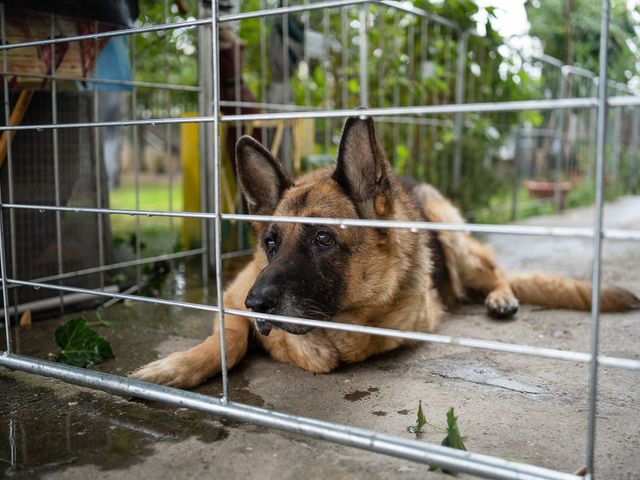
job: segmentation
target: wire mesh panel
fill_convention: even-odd
[[[233,402],[228,391],[225,314],[328,329],[505,352],[591,365],[586,465],[593,473],[598,365],[640,371],[640,360],[598,355],[598,330],[602,239],[640,241],[640,231],[602,228],[602,210],[605,173],[617,184],[637,188],[638,98],[607,82],[608,1],[603,2],[600,76],[560,68],[532,99],[505,101],[498,88],[479,88],[478,75],[495,75],[496,87],[507,75],[497,52],[452,21],[399,2],[331,1],[274,4],[263,0],[245,11],[220,12],[217,4],[200,3],[197,17],[175,22],[165,1],[157,24],[147,23],[117,30],[95,26],[90,31],[16,43],[7,39],[7,10],[2,7],[2,45],[5,112],[1,130],[6,138],[8,168],[3,170],[0,244],[4,313],[26,300],[10,291],[41,289],[200,310],[218,315],[222,393],[220,399],[93,371],[80,370],[13,353],[10,323],[5,319],[5,343],[0,365],[116,393],[147,398],[484,477],[497,478],[578,478],[571,474]],[[383,228],[422,231],[452,231],[592,239],[593,243],[593,299],[591,349],[589,353],[518,344],[257,313],[230,308],[223,303],[223,260],[246,252],[249,222],[298,223],[356,228]],[[332,162],[345,116],[373,116],[379,120],[381,141],[396,172],[434,180],[446,193],[459,193],[461,179],[497,170],[510,177],[511,196],[507,194],[505,208],[517,218],[523,178],[536,177],[551,181],[551,198],[557,207],[563,207],[563,183],[582,175],[595,185],[596,218],[593,228],[486,224],[450,224],[430,222],[279,216],[246,214],[235,178],[233,146],[242,133],[256,136],[295,174]],[[128,106],[111,120],[101,115],[97,93],[36,94],[36,105],[22,123],[9,120],[17,102],[10,98],[9,80],[17,75],[8,68],[8,56],[15,50],[35,47],[54,50],[54,46],[191,30],[189,42],[179,36],[158,38],[159,53],[176,45],[180,55],[198,47],[198,84],[183,85],[177,80],[91,80],[84,71],[77,81],[118,84],[128,89],[117,101]],[[204,283],[211,267],[215,272],[215,304],[138,294],[143,264],[201,254]],[[182,176],[190,168],[199,173],[193,210],[174,204],[176,129],[189,126],[199,133],[184,144],[198,144],[198,162],[182,165]],[[108,194],[107,153],[99,150],[109,129],[119,131],[131,157],[129,172],[132,189],[127,200],[118,206]],[[165,159],[168,195],[161,207],[145,205],[140,193],[149,170],[146,157]],[[134,286],[116,293],[105,289],[104,275],[78,284],[78,276],[99,274],[125,267],[136,267]],[[129,257],[122,259],[112,257],[110,232],[115,218],[130,220]],[[148,219],[167,222],[169,241],[160,252],[145,252],[144,228]],[[188,247],[174,242],[178,220],[196,222],[200,244]],[[128,53],[131,66],[156,59],[132,40]],[[543,59],[531,69],[547,68],[554,60]],[[608,138],[613,161],[604,166]],[[468,209],[478,221],[483,217],[470,202]],[[172,108],[174,100],[195,110]],[[243,77],[242,63],[255,67]],[[92,258],[83,263],[79,251]]]

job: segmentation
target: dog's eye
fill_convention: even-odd
[[[333,235],[330,233],[326,231],[318,231],[316,234],[315,238],[315,242],[319,245],[324,247],[328,247],[332,245],[335,241]]]

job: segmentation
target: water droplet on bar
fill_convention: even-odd
[[[35,290],[39,290],[40,288],[40,286],[35,286],[33,287]]]
[[[156,122],[152,122],[151,125],[153,127],[157,126],[156,125]]]
[[[339,225],[341,229],[346,229],[347,227],[347,225],[346,225],[342,223]]]
[[[45,210],[43,209],[39,209],[39,213],[44,213]]]
[[[417,227],[411,227],[410,232],[413,233],[418,233],[418,231]]]
[[[38,128],[35,130],[39,133],[43,132],[43,128]]]

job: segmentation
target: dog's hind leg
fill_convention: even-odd
[[[496,318],[509,318],[517,312],[519,303],[510,285],[505,273],[498,267],[491,249],[465,232],[443,231],[436,233],[442,247],[449,276],[450,285],[454,295],[459,300],[464,299],[468,290],[480,291],[485,297],[485,305],[490,315]],[[425,184],[414,186],[413,193],[421,206],[427,219],[434,222],[464,224],[464,219],[455,206],[434,188]]]

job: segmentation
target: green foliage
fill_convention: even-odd
[[[417,417],[416,424],[407,428],[409,431],[417,435],[422,433],[422,429],[427,422],[426,418],[423,412],[421,399],[419,405],[417,412]]]
[[[441,445],[447,447],[467,451],[465,446],[457,424],[457,418],[454,414],[454,410],[452,406],[447,413],[447,436],[442,440]],[[436,471],[440,469],[440,467],[431,466],[428,471]],[[455,473],[447,470],[442,469],[443,473],[447,473],[455,476]]]
[[[416,434],[417,436],[421,434],[424,426],[427,425],[447,433],[445,437],[440,444],[447,447],[467,451],[465,446],[457,424],[457,417],[455,416],[453,407],[450,408],[447,413],[447,429],[443,428],[428,422],[424,414],[421,400],[418,405],[416,424],[407,428],[410,432]],[[435,471],[440,469],[441,467],[431,466],[428,471]],[[455,475],[455,473],[443,469],[443,473]]]
[[[107,340],[94,331],[86,325],[86,320],[83,316],[67,321],[56,329],[54,333],[54,339],[56,343],[62,350],[58,356],[57,361],[68,365],[86,368],[111,358],[115,358],[111,347]]]
[[[198,85],[197,27],[183,29],[171,29],[164,31],[148,32],[133,36],[135,43],[135,80],[142,81],[175,84],[186,86],[194,86]],[[174,116],[184,112],[197,111],[197,92],[167,91],[155,89],[138,89],[138,108],[137,117],[141,116],[144,110],[150,111],[151,117]],[[164,1],[140,0],[140,25],[172,23],[195,19],[197,15],[196,0],[184,1],[189,7],[187,14],[181,14],[173,1],[166,2],[167,10]]]
[[[599,49],[601,2],[589,0],[553,0],[535,1],[529,0],[525,5],[529,21],[531,25],[530,35],[539,37],[543,45],[545,53],[560,59],[568,64],[574,64],[595,72],[599,71]],[[640,41],[635,30],[639,25],[632,12],[640,15],[640,5],[628,6],[627,0],[613,0],[611,4],[610,20],[609,77],[624,82],[638,73],[637,63],[640,59],[638,55]],[[635,52],[629,47],[629,43],[635,44]]]

